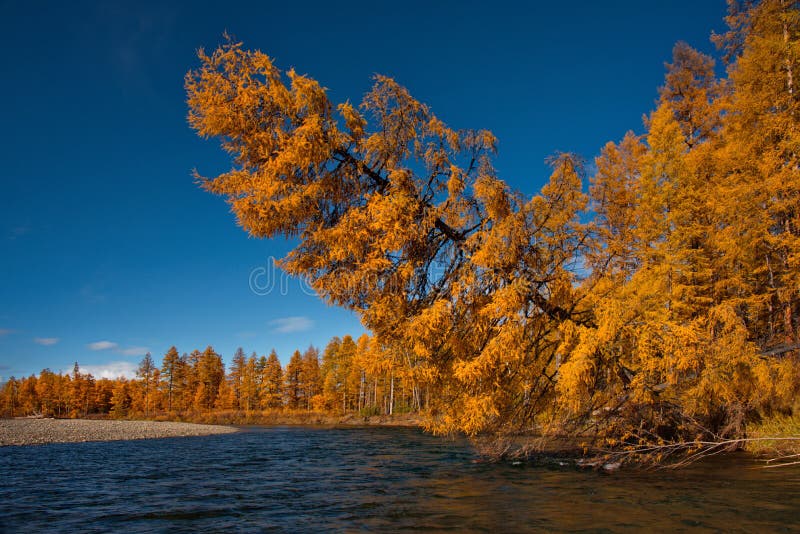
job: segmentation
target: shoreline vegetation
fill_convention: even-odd
[[[251,426],[317,426],[321,427],[352,426],[416,427],[424,429],[424,418],[418,414],[384,415],[370,415],[348,414],[340,415],[322,412],[304,411],[269,411],[265,412],[214,412],[177,419],[168,419],[164,416],[155,418],[156,422],[161,420],[168,421],[177,420],[194,423],[218,425]]]
[[[229,38],[213,51],[199,50],[199,66],[185,74],[189,124],[203,138],[216,140],[231,159],[230,171],[195,177],[204,189],[227,200],[239,226],[253,238],[293,240],[294,248],[277,262],[286,273],[305,279],[323,301],[357,312],[380,357],[366,360],[399,364],[432,387],[425,403],[426,427],[440,434],[464,434],[480,441],[487,437],[491,456],[509,456],[519,435],[541,435],[545,441],[566,438],[621,460],[674,464],[770,440],[751,436],[762,431],[776,443],[797,444],[800,395],[800,92],[796,87],[800,65],[800,3],[781,0],[728,1],[727,31],[711,36],[720,51],[715,58],[679,41],[675,46],[654,109],[645,116],[643,132],[628,131],[619,141],[607,143],[589,165],[577,154],[557,153],[548,160],[553,171],[538,192],[520,191],[500,177],[493,163],[498,143],[491,131],[449,126],[396,80],[379,74],[361,102],[334,102],[322,83],[293,69],[282,71],[268,55]],[[788,420],[787,440],[771,433]],[[718,74],[716,59],[725,62],[725,75]]]

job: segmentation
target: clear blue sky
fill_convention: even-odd
[[[197,47],[215,48],[225,29],[249,47],[264,50],[283,68],[293,67],[320,80],[334,101],[359,101],[375,72],[393,76],[453,128],[490,128],[500,140],[497,167],[502,178],[526,193],[534,193],[548,176],[543,159],[556,151],[574,151],[591,160],[607,140],[618,140],[629,129],[642,131],[641,116],[652,109],[673,44],[680,39],[711,53],[710,30],[723,30],[724,0],[520,2],[337,2],[56,2],[0,0],[2,135],[0,159],[0,376],[36,374],[44,367],[68,372],[75,360],[97,375],[131,370],[148,349],[159,363],[168,346],[175,344],[182,353],[211,344],[228,360],[237,346],[263,354],[275,347],[284,363],[295,348],[324,345],[331,336],[362,333],[358,318],[304,293],[296,280],[264,296],[250,290],[250,273],[287,251],[287,243],[250,239],[236,225],[223,200],[198,190],[191,177],[193,167],[210,176],[231,166],[215,142],[201,140],[187,127],[183,75],[196,65]]]

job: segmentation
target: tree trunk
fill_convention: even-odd
[[[786,57],[785,62],[787,77],[787,89],[790,96],[793,96],[793,72],[790,54],[789,53],[789,30],[788,25],[784,19],[782,25],[784,45],[786,45]],[[785,0],[781,0],[781,6],[785,16],[786,11],[786,4]]]
[[[393,415],[394,397],[394,374],[392,369],[390,376],[390,393],[388,411],[388,415]]]

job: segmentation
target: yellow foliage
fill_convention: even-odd
[[[284,76],[265,55],[229,42],[210,55],[200,52],[201,67],[186,76],[190,123],[201,136],[218,137],[237,167],[202,183],[209,191],[226,196],[241,226],[256,237],[295,236],[298,245],[280,264],[290,273],[307,277],[325,300],[357,311],[385,350],[361,350],[394,374],[396,354],[415,361],[413,374],[436,383],[437,393],[431,402],[432,427],[444,433],[587,432],[616,444],[738,435],[749,421],[773,410],[786,410],[797,388],[800,329],[800,108],[796,81],[800,66],[800,14],[792,3],[765,0],[748,7],[747,22],[725,38],[741,45],[726,81],[715,78],[713,60],[681,43],[675,47],[656,109],[646,118],[644,135],[631,134],[603,148],[586,195],[580,158],[566,153],[553,157],[551,179],[532,198],[513,191],[492,169],[495,136],[484,130],[454,131],[393,79],[379,75],[360,105],[332,105],[318,82],[289,70]]]

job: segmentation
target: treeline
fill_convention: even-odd
[[[187,418],[217,412],[241,412],[308,411],[331,414],[387,415],[422,411],[428,402],[429,388],[410,360],[398,358],[396,353],[378,345],[373,337],[363,335],[355,341],[351,336],[334,337],[321,352],[311,345],[305,352],[295,351],[284,368],[274,350],[267,356],[254,353],[248,356],[241,347],[235,352],[227,369],[221,356],[211,347],[182,354],[173,346],[167,351],[159,366],[148,353],[139,364],[135,378],[98,379],[87,373],[82,373],[77,362],[70,374],[54,373],[46,368],[40,374],[19,379],[11,377],[0,390],[0,417],[39,415],[49,417],[85,417],[95,415],[106,415],[117,418],[162,416]]]

